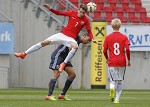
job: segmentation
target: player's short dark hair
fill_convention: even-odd
[[[85,11],[87,11],[87,6],[84,4],[80,4],[79,8],[81,8]]]

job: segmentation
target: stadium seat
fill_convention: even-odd
[[[133,3],[141,3],[141,0],[129,0]]]
[[[97,3],[103,3],[104,5],[104,0],[96,0],[94,1],[97,5]]]
[[[94,12],[93,20],[102,20],[101,13],[99,12]]]
[[[143,23],[150,23],[150,17],[142,17],[141,19]]]
[[[82,3],[86,4],[92,1],[90,0],[82,0]]]
[[[135,9],[137,10],[138,13],[139,11],[140,17],[146,17],[147,13],[146,14],[146,9],[142,7],[142,8]]]
[[[133,17],[134,16],[130,17],[129,15],[129,21],[132,23],[140,23],[140,18],[135,16]]]
[[[116,6],[117,0],[107,0],[107,2],[111,8],[112,6],[113,10]]]
[[[119,17],[116,17],[120,19],[122,23],[127,23],[128,21],[127,17],[123,16],[117,16]]]
[[[114,10],[115,14],[116,12],[117,17],[124,16],[124,9],[121,7],[118,7],[114,8]]]
[[[108,22],[110,22],[115,18],[111,16],[107,17],[105,17],[105,20]]]
[[[135,12],[136,12],[135,8],[129,7],[124,10],[128,13],[128,17],[134,17],[135,16]]]
[[[78,0],[68,0],[71,2],[78,2]]]
[[[135,9],[141,8],[142,6],[141,0],[129,0],[135,5]]]
[[[113,16],[113,9],[110,7],[104,7],[103,10],[105,14],[105,17],[109,17]]]
[[[68,0],[77,7],[78,7],[78,0]]]
[[[123,8],[125,9],[129,7],[129,0],[119,0],[122,5]]]
[[[103,10],[104,4],[105,3],[97,3],[97,6],[96,11],[100,11]]]
[[[79,5],[76,1],[75,3],[73,3],[77,8]]]

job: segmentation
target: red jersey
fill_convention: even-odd
[[[60,12],[56,10],[52,9],[49,10],[51,11],[57,15],[59,15],[68,16],[69,18],[69,20],[67,26],[62,29],[61,32],[61,33],[65,34],[65,35],[73,38],[76,39],[79,33],[84,26],[85,26],[88,32],[90,38],[93,39],[93,34],[92,34],[89,21],[85,15],[83,18],[80,18],[76,15],[78,14],[76,11],[72,11]]]
[[[126,65],[125,49],[126,46],[127,48],[130,44],[129,40],[128,40],[127,36],[126,36],[123,34],[119,32],[114,32],[112,33],[107,36],[106,37],[103,45],[104,49],[104,51],[103,51],[105,56],[108,62],[108,66],[115,67],[125,67]],[[108,53],[108,59],[107,59],[107,55],[105,55],[105,53],[107,54],[107,50],[109,50]],[[130,58],[129,59],[130,61]]]

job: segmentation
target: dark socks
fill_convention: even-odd
[[[65,95],[73,81],[71,78],[68,78],[65,83],[65,85],[62,91],[61,95]]]
[[[55,79],[51,79],[49,85],[49,89],[48,96],[51,96],[53,93],[54,88],[57,80]]]

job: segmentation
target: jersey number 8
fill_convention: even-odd
[[[120,53],[119,47],[120,47],[119,43],[114,43],[113,47],[114,45],[114,53],[115,55],[119,55]]]

